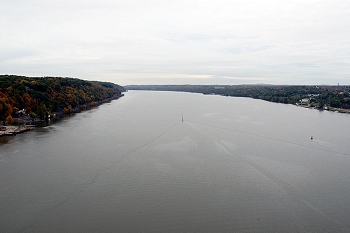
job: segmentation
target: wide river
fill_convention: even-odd
[[[0,232],[184,232],[350,232],[350,115],[302,108],[297,106],[271,103],[260,100],[174,92],[129,91],[122,98],[62,120],[57,123],[9,138],[1,138],[0,151]]]

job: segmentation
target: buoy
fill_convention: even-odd
[[[311,141],[313,138],[313,136],[311,136]]]

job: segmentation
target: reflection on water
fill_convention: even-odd
[[[130,91],[122,98],[94,109],[15,137],[1,146],[0,167],[0,232],[349,232],[350,194],[350,176],[349,115],[325,112],[243,98],[231,98],[187,93]]]
[[[12,136],[11,137],[9,136],[1,136],[0,139],[0,145],[7,143],[11,140]]]

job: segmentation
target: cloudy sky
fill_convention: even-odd
[[[0,74],[13,74],[31,76],[57,76],[114,82],[122,85],[133,84],[236,84],[257,83],[280,84],[350,84],[350,0],[344,0],[210,0],[92,0],[0,0]]]

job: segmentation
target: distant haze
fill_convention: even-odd
[[[6,1],[2,0],[0,11],[0,74],[11,74],[31,76],[59,76],[113,82],[123,85],[134,84],[251,84],[259,83],[274,84],[313,84],[350,85],[350,0],[297,0],[289,1],[267,0],[183,0],[173,1],[157,0],[151,1],[97,0],[20,0]]]

